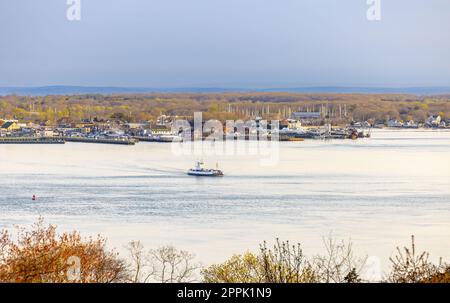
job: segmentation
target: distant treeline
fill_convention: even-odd
[[[65,96],[59,95],[26,97],[13,95],[0,97],[0,119],[15,119],[40,123],[55,124],[63,120],[70,122],[75,122],[88,119],[107,120],[118,120],[130,122],[151,121],[163,114],[172,116],[191,117],[195,111],[203,111],[205,119],[231,120],[255,118],[257,116],[267,119],[280,119],[289,118],[292,112],[299,111],[320,111],[323,118],[339,122],[374,120],[387,120],[391,119],[404,120],[424,121],[431,115],[440,115],[444,119],[450,119],[450,95],[422,96],[395,94],[306,94],[284,93],[206,93],[202,94],[182,93],[156,93],[154,94],[136,94],[102,95],[97,94]]]

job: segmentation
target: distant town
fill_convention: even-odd
[[[95,120],[86,120],[70,123],[66,122],[53,126],[42,125],[31,122],[22,122],[16,119],[0,119],[0,143],[63,143],[67,141],[94,143],[107,143],[132,145],[139,141],[162,142],[180,142],[187,139],[178,131],[173,129],[173,124],[179,117],[161,115],[155,122],[147,121],[138,123],[116,120],[99,121]],[[419,128],[442,129],[450,129],[450,121],[443,121],[439,115],[430,117],[424,122],[390,120],[386,121],[376,121],[375,125],[367,121],[361,121],[353,122],[345,127],[333,127],[329,125],[321,125],[321,112],[293,112],[291,118],[279,121],[279,129],[273,129],[269,121],[267,128],[263,129],[259,124],[261,117],[255,117],[256,124],[254,129],[246,125],[239,129],[239,124],[231,131],[226,129],[226,124],[222,125],[226,131],[224,135],[236,139],[244,139],[248,140],[252,138],[252,131],[260,137],[263,132],[268,132],[269,139],[275,132],[282,141],[298,141],[305,138],[314,139],[328,138],[343,139],[354,139],[370,136],[370,129],[377,128],[415,129]],[[201,137],[205,139],[211,133],[204,132]]]
[[[313,95],[275,93],[259,94],[179,94],[143,95],[95,95],[30,97],[10,96],[0,97],[0,143],[63,143],[67,141],[94,143],[107,143],[132,145],[140,141],[165,142],[178,142],[194,139],[206,139],[219,130],[205,127],[200,135],[194,133],[194,112],[201,112],[203,116],[203,123],[208,120],[217,120],[223,126],[221,135],[229,139],[242,139],[246,140],[277,137],[281,141],[300,141],[304,139],[354,139],[368,137],[372,128],[415,129],[419,128],[438,129],[450,129],[449,109],[449,98],[444,96],[432,97],[415,97],[407,95]],[[187,133],[176,126],[178,120],[188,121],[192,131]],[[236,121],[232,127],[226,122],[231,120]],[[251,119],[255,124],[248,124]]]

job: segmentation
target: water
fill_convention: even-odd
[[[62,145],[0,145],[0,228],[12,228],[14,224],[29,225],[41,215],[48,222],[59,226],[60,230],[79,230],[86,235],[102,234],[108,237],[110,245],[123,252],[123,247],[129,240],[141,240],[149,249],[168,244],[191,251],[205,264],[222,261],[233,254],[258,249],[258,244],[264,240],[273,241],[275,237],[301,242],[307,255],[323,252],[322,239],[332,233],[335,238],[352,239],[358,253],[379,257],[384,267],[388,266],[388,259],[395,251],[395,246],[408,244],[413,233],[419,248],[425,248],[436,258],[440,256],[450,261],[450,131],[373,131],[372,138],[354,141],[329,141],[281,142],[279,148],[279,162],[271,166],[262,166],[259,155],[203,156],[204,161],[212,167],[217,160],[226,176],[222,178],[198,178],[187,176],[185,171],[194,165],[197,155],[181,156],[174,154],[171,144],[140,143],[135,146],[104,145],[73,143]],[[38,197],[37,201],[30,200],[34,193]]]

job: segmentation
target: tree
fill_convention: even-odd
[[[313,267],[322,282],[327,283],[331,282],[336,283],[353,282],[359,280],[359,276],[366,262],[367,257],[359,258],[355,257],[353,252],[352,243],[343,241],[337,241],[331,235],[324,239],[324,243],[326,254],[314,257],[313,262]]]
[[[68,118],[70,116],[70,112],[68,108],[63,108],[63,109],[57,112],[57,118],[59,119],[64,118]]]
[[[264,283],[263,267],[262,263],[258,256],[252,253],[248,252],[242,255],[234,255],[228,260],[221,264],[216,265],[212,265],[202,270],[203,281],[207,283]]]
[[[290,245],[289,241],[281,242],[278,238],[272,248],[268,248],[265,241],[260,247],[260,256],[263,267],[263,273],[266,283],[302,283],[317,282],[318,277],[310,264],[304,256],[300,244]]]
[[[33,282],[58,283],[66,282],[99,283],[108,283],[126,281],[125,263],[119,258],[117,253],[106,249],[106,239],[101,237],[84,239],[76,232],[57,234],[56,227],[51,225],[45,226],[41,218],[28,230],[19,227],[15,239],[10,237],[10,233],[6,230],[0,231],[0,282],[24,282],[29,283]]]
[[[124,113],[120,112],[116,112],[114,113],[110,116],[111,118],[112,119],[121,120],[123,121],[127,119],[126,115]]]
[[[195,262],[194,261],[195,256],[186,251],[177,249],[172,246],[164,246],[154,250],[151,250],[146,253],[142,244],[138,241],[132,241],[127,246],[131,262],[129,266],[130,272],[131,282],[136,283],[156,282],[163,283],[187,283],[196,281],[195,275],[197,270],[200,269],[200,264]]]
[[[442,270],[441,270],[438,272],[433,274],[428,278],[426,278],[420,281],[422,283],[450,283],[450,265],[446,265],[448,266],[442,266]]]
[[[411,236],[411,248],[405,247],[402,250],[397,246],[397,255],[390,259],[392,266],[392,270],[388,279],[389,282],[398,283],[408,283],[431,282],[436,282],[445,280],[450,281],[450,266],[443,264],[441,259],[440,264],[436,265],[429,261],[429,253],[425,251],[417,254],[414,236]]]
[[[152,276],[157,282],[166,283],[179,283],[194,282],[195,280],[194,274],[196,270],[200,268],[200,265],[193,262],[195,256],[186,251],[177,249],[172,246],[165,246],[154,250],[150,250],[150,262],[155,270]]]
[[[19,107],[16,107],[13,112],[14,117],[16,117],[16,119],[24,119],[28,116],[28,112],[24,109]]]
[[[212,266],[205,268],[202,272],[204,282],[213,283],[305,283],[318,282],[318,278],[309,262],[304,257],[299,244],[294,245],[290,245],[288,241],[280,242],[278,238],[272,248],[268,248],[266,242],[260,245],[260,251],[258,255],[249,252],[242,255],[236,255],[222,264]]]
[[[150,271],[147,271],[148,265],[148,260],[146,254],[145,256],[144,247],[140,241],[131,241],[127,247],[128,253],[129,251],[130,264],[127,265],[130,271],[130,282],[137,283],[141,282],[143,283],[147,282],[150,277],[154,274],[154,268],[151,268]]]
[[[344,281],[347,283],[360,283],[362,281],[358,274],[355,267],[344,277]]]

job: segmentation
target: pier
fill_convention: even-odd
[[[55,137],[3,137],[1,138],[0,139],[0,144],[64,144],[65,140],[61,138]]]
[[[140,142],[138,141],[147,142],[157,142],[156,138],[154,137],[150,137],[138,136],[134,136],[132,137],[135,141]]]
[[[137,140],[131,139],[119,139],[99,138],[78,137],[61,137],[67,142],[71,142],[88,143],[107,144],[128,145],[135,145],[136,141]]]
[[[166,136],[161,136],[149,137],[145,137],[135,136],[131,138],[137,142],[141,141],[144,142],[149,142],[168,143],[177,142],[181,142],[184,140],[180,137],[178,137],[173,135],[170,135]]]

